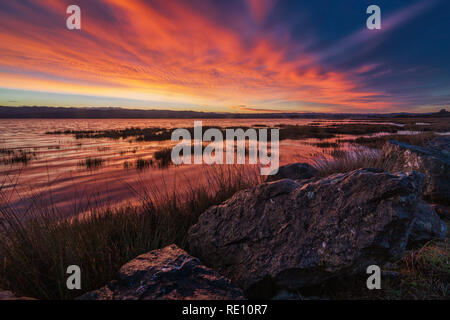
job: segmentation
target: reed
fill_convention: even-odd
[[[123,264],[141,254],[174,243],[183,248],[187,247],[187,231],[197,220],[200,214],[213,205],[218,204],[231,197],[235,192],[255,185],[262,181],[256,168],[228,166],[207,167],[202,174],[206,175],[205,183],[192,182],[182,191],[175,186],[168,191],[163,191],[152,185],[142,186],[139,192],[132,190],[141,201],[141,205],[132,205],[100,209],[96,206],[90,207],[86,213],[79,217],[69,218],[61,216],[56,207],[43,207],[37,199],[33,205],[28,208],[25,219],[23,212],[17,212],[7,204],[3,196],[0,208],[0,256],[2,260],[0,266],[0,288],[9,289],[21,295],[44,299],[71,299],[84,293],[98,288],[114,278],[119,269]],[[66,288],[66,267],[73,264],[80,266],[82,273],[82,291],[71,291]]]

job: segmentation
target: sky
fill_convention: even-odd
[[[276,112],[336,112],[367,113],[435,111],[450,106],[450,1],[446,0],[146,0],[15,0],[0,2],[0,105],[15,106],[29,105],[91,107],[112,107],[253,113]],[[81,7],[81,30],[68,30],[66,26],[66,9],[71,3]],[[366,27],[367,7],[374,4],[381,8],[381,30],[370,30]]]

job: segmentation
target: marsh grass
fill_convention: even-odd
[[[416,134],[404,134],[402,135],[398,134],[386,135],[371,137],[359,137],[355,139],[349,140],[340,140],[341,143],[345,143],[345,142],[358,145],[362,145],[371,148],[381,149],[385,143],[391,140],[395,140],[401,142],[407,143],[413,145],[422,146],[426,144],[430,140],[437,136],[434,132],[421,132]]]
[[[330,124],[322,126],[309,124],[310,125],[289,125],[281,124],[279,125],[280,131],[280,140],[287,139],[305,139],[309,138],[324,139],[333,138],[339,135],[347,134],[348,135],[365,135],[373,133],[383,132],[396,133],[400,128],[395,125],[385,125],[366,123],[339,123],[335,124]]]
[[[261,181],[258,171],[245,167],[225,166],[207,168],[204,173],[207,178],[203,184],[191,183],[181,192],[176,185],[164,192],[152,185],[141,186],[143,191],[132,190],[141,202],[139,206],[126,206],[103,209],[91,208],[84,214],[77,218],[62,217],[54,207],[45,208],[37,202],[27,209],[26,218],[5,203],[0,206],[0,254],[2,258],[0,266],[0,288],[9,289],[21,295],[44,299],[71,299],[85,292],[99,288],[112,279],[123,264],[141,254],[174,243],[183,248],[187,247],[186,239],[188,230],[197,220],[199,215],[212,205],[218,204],[231,197],[235,192],[255,185]],[[73,264],[80,266],[82,271],[82,290],[69,291],[66,287],[66,267]]]
[[[404,256],[399,260],[391,265],[383,266],[381,269],[395,275],[382,277],[381,286],[381,290],[368,290],[366,286],[367,276],[356,276],[333,280],[319,287],[314,288],[310,288],[298,294],[300,296],[317,295],[331,299],[335,299],[394,300],[447,300],[450,295],[450,243],[448,238],[443,241],[430,241],[422,247],[417,249],[408,250]]]
[[[112,279],[123,264],[143,253],[174,243],[187,250],[186,238],[189,227],[196,223],[198,216],[211,206],[225,201],[238,191],[255,185],[262,181],[257,170],[250,170],[246,167],[232,166],[210,167],[205,173],[207,183],[192,182],[181,192],[179,187],[157,189],[154,185],[143,185],[139,188],[130,187],[140,201],[140,205],[134,205],[100,208],[94,205],[81,217],[68,218],[60,215],[55,207],[44,208],[37,202],[26,209],[26,220],[22,212],[17,212],[0,197],[0,288],[11,290],[21,295],[44,299],[71,299],[91,290],[98,289]],[[411,299],[444,298],[449,296],[449,247],[447,242],[431,242],[419,249],[411,250],[392,267],[400,275],[396,278],[383,281],[383,290],[368,291],[364,284],[367,277],[356,277],[349,279],[340,279],[314,290],[319,290],[320,296],[336,299]],[[369,138],[374,140],[356,140],[347,142],[360,146],[347,150],[341,149],[342,140],[328,146],[326,153],[319,154],[314,164],[324,176],[366,167],[387,168],[379,149],[387,140],[393,139],[397,129],[387,126],[392,135]],[[283,138],[328,138],[347,133],[360,134],[380,131],[380,125],[373,125],[367,132],[367,125],[355,125],[347,128],[310,126],[290,126],[281,131]],[[83,137],[94,137],[126,138],[130,136],[146,139],[162,139],[164,135],[154,131],[144,133],[140,128],[124,132],[115,132],[108,134],[94,132],[74,133]],[[69,291],[66,287],[66,267],[72,264],[79,265],[82,271],[82,291]],[[424,143],[432,133],[417,135],[395,135],[398,140],[414,144]],[[150,160],[136,159],[135,167],[144,169],[153,165]],[[160,154],[160,159],[167,159],[168,150]],[[133,163],[127,163],[126,168],[132,167]]]
[[[129,153],[136,154],[136,153],[138,149],[137,147],[136,147],[132,149],[122,150],[120,151],[120,155],[122,156]]]
[[[382,283],[382,290],[367,290],[365,283],[367,276],[357,276],[349,278],[333,280],[319,287],[306,289],[305,291],[296,293],[300,297],[311,295],[317,295],[330,299],[387,299],[391,300],[398,299],[447,299],[450,295],[450,243],[448,237],[443,241],[432,241],[419,248],[412,248],[398,261],[386,270],[397,272],[397,277],[384,277]],[[381,149],[358,148],[345,151],[339,149],[317,155],[314,165],[324,177],[337,173],[347,172],[355,169],[371,167],[389,171],[390,164],[384,158]],[[434,134],[423,133],[415,135],[401,135],[397,138],[403,142],[419,145],[424,145]],[[386,143],[385,139],[377,140],[376,146],[381,148]],[[450,227],[449,221],[445,220],[446,224]],[[324,155],[331,155],[331,158]],[[378,144],[379,140],[383,142]]]
[[[320,171],[321,175],[325,177],[331,174],[346,172],[360,168],[376,168],[389,171],[391,166],[388,160],[384,158],[382,150],[383,146],[391,140],[407,143],[412,145],[423,146],[437,135],[432,132],[420,132],[422,133],[407,135],[387,135],[372,137],[360,137],[355,139],[343,140],[337,140],[336,143],[319,143],[324,150],[320,153],[315,154],[313,165]],[[343,149],[342,146],[347,143],[353,146],[349,149]]]
[[[383,160],[381,150],[356,148],[357,149],[349,150],[334,149],[328,153],[331,157],[327,157],[323,152],[316,155],[313,165],[320,172],[321,176],[326,177],[332,174],[347,172],[361,168],[376,168],[381,169],[385,168],[385,164]]]
[[[450,297],[450,242],[448,238],[444,241],[431,241],[423,246],[422,248],[410,251],[396,264],[396,268],[399,272],[401,276],[396,282],[390,285],[395,286],[401,290],[403,297],[415,299],[424,299]]]
[[[163,149],[156,151],[153,156],[159,168],[166,168],[170,166],[172,163],[171,155],[172,149],[173,148],[163,148]]]
[[[316,147],[324,149],[325,148],[340,148],[341,144],[340,140],[335,142],[331,141],[332,142],[322,142],[310,143],[306,143],[309,145],[316,146]]]
[[[124,161],[123,164],[124,169],[128,170],[134,167],[139,170],[145,170],[150,168],[167,169],[173,164],[172,159],[172,147],[167,147],[159,150],[153,153],[153,157],[149,159],[137,158],[134,162],[130,161]],[[191,155],[194,154],[194,145],[192,142],[190,148],[191,156],[190,161],[194,163],[194,156]],[[243,149],[244,153],[248,158],[250,149],[247,142]],[[205,143],[201,145],[202,151],[202,155],[207,146]],[[226,146],[225,141],[222,146],[224,151],[224,155],[225,157]],[[234,151],[237,152],[238,146],[234,143]],[[212,151],[210,155],[215,156],[215,151]],[[268,156],[272,155],[268,151]]]
[[[153,167],[154,164],[153,159],[147,159],[139,158],[135,160],[135,165],[136,169],[141,170],[147,169],[151,167]]]
[[[22,164],[26,165],[27,163],[33,159],[36,159],[37,155],[35,152],[25,149],[11,149],[3,148],[1,149],[0,150],[0,154],[3,156],[0,162],[1,163],[8,165],[18,164]]]
[[[421,131],[439,131],[441,132],[450,131],[450,125],[444,120],[440,120],[428,126],[419,126],[412,122],[404,123],[403,127],[393,124],[381,124],[376,122],[366,123],[335,123],[323,125],[319,125],[315,123],[304,125],[281,124],[274,126],[280,129],[280,140],[289,139],[305,139],[309,138],[324,139],[333,138],[339,135],[364,135],[377,133],[381,132],[395,134],[400,130]],[[59,134],[73,135],[76,139],[91,138],[97,138],[124,139],[132,138],[136,141],[140,142],[147,141],[163,141],[171,139],[172,129],[152,127],[154,128],[133,128],[92,131],[94,130],[80,131],[75,131],[71,130],[61,131],[46,132],[46,134]],[[222,132],[225,136],[225,129],[240,129],[246,130],[252,127],[243,126],[241,127],[232,127],[222,128]],[[207,130],[215,127],[207,126],[202,126],[202,134]],[[194,137],[194,128],[186,128],[190,133]],[[262,128],[259,126],[253,126],[253,128]]]
[[[89,170],[93,170],[98,168],[102,166],[105,162],[105,160],[101,158],[97,157],[89,157],[85,159],[80,161],[78,164],[80,167],[84,167]]]
[[[11,149],[5,148],[0,148],[0,154],[5,155],[10,155],[14,153],[15,152]]]

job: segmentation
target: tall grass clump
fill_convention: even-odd
[[[361,168],[373,168],[384,169],[385,165],[381,150],[356,148],[357,149],[346,150],[336,149],[331,152],[332,157],[331,158],[321,154],[316,157],[314,161],[313,166],[320,172],[321,176],[326,177],[332,174],[348,172],[354,170]]]
[[[153,159],[147,159],[138,158],[135,162],[135,166],[138,170],[142,170],[147,169],[153,166]]]
[[[391,285],[400,288],[396,291],[402,293],[402,298],[411,299],[435,299],[448,298],[450,295],[450,242],[448,237],[443,241],[430,241],[421,248],[410,251],[399,261],[395,265],[400,275],[399,279]]]
[[[341,142],[346,142],[357,145],[362,145],[371,148],[381,149],[385,143],[386,143],[390,140],[396,140],[396,141],[418,146],[424,146],[427,142],[436,137],[436,134],[433,132],[421,132],[414,134],[394,134],[384,135],[369,137],[359,137],[355,139],[347,140],[341,140]]]
[[[448,237],[445,241],[431,241],[420,248],[412,250],[408,250],[402,258],[389,266],[382,267],[383,270],[389,272],[391,276],[385,275],[382,281],[382,288],[379,290],[367,290],[366,283],[367,277],[364,275],[334,280],[323,285],[314,292],[314,294],[328,297],[332,299],[342,299],[401,300],[448,300],[450,293],[450,245]]]
[[[389,172],[393,165],[392,160],[384,155],[383,148],[390,140],[394,140],[405,143],[418,146],[424,146],[432,139],[436,137],[435,133],[431,132],[420,132],[422,133],[407,135],[387,135],[372,137],[361,137],[349,140],[339,140],[339,143],[332,150],[324,150],[320,153],[316,154],[313,164],[324,177],[336,173],[340,173],[362,168],[368,168],[368,167],[381,169]],[[353,147],[347,150],[338,148],[342,143],[348,143]]]
[[[160,168],[165,168],[169,167],[172,162],[171,156],[172,148],[164,148],[160,150],[159,150],[154,153],[154,158]]]
[[[0,154],[4,156],[0,159],[0,163],[7,164],[5,165],[21,164],[25,165],[32,160],[36,158],[36,153],[32,152],[28,150],[21,150],[23,149],[16,150],[12,149],[8,149],[2,148],[4,149],[0,149]]]
[[[101,167],[104,163],[105,162],[104,159],[95,157],[89,157],[83,160],[78,163],[79,166],[84,167],[89,170],[97,169],[97,168]]]
[[[231,197],[235,192],[252,186],[262,181],[258,171],[248,167],[227,166],[222,167],[205,168],[206,183],[191,182],[182,192],[176,186],[168,191],[162,191],[153,186],[143,186],[142,191],[136,193],[142,204],[103,209],[92,208],[80,216],[69,218],[59,215],[54,207],[44,208],[37,203],[24,212],[17,212],[7,204],[3,196],[0,208],[0,287],[15,292],[20,295],[43,299],[71,299],[91,290],[97,289],[112,280],[123,264],[141,254],[174,243],[183,248],[187,247],[187,231],[197,220],[200,214],[213,205],[218,204]],[[70,265],[79,265],[82,273],[82,290],[67,290],[66,285],[67,276],[66,269]]]

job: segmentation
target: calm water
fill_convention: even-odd
[[[0,172],[3,200],[22,211],[37,197],[65,209],[70,208],[74,211],[80,211],[91,202],[106,204],[113,204],[118,202],[131,201],[136,198],[135,185],[160,188],[181,187],[182,183],[199,183],[203,178],[201,165],[185,165],[168,169],[149,168],[145,170],[125,169],[124,162],[133,162],[138,158],[151,159],[155,151],[170,145],[170,142],[136,142],[132,138],[123,140],[101,139],[76,139],[71,135],[49,135],[44,133],[49,131],[66,130],[94,130],[123,129],[129,127],[141,127],[189,128],[193,126],[194,119],[139,119],[135,120],[125,119],[64,119],[52,120],[30,119],[22,120],[0,119],[0,149],[26,150],[34,154],[33,159],[26,164],[0,164]],[[280,142],[280,165],[296,161],[310,162],[321,149],[310,145],[315,139],[306,140],[284,140]],[[217,127],[262,125],[273,127],[279,124],[309,124],[318,120],[294,119],[208,119],[203,121],[203,126],[213,126]],[[79,164],[88,157],[101,157],[105,164],[94,170],[89,170]]]

